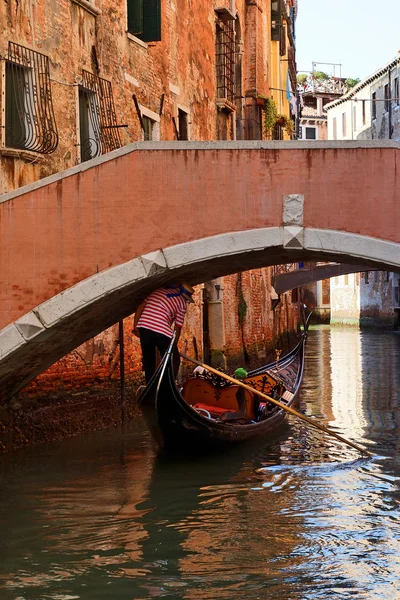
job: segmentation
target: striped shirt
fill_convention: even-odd
[[[167,294],[176,293],[176,290],[172,288],[160,288],[150,294],[145,301],[145,306],[137,324],[137,328],[144,328],[152,330],[171,338],[173,334],[172,323],[182,328],[187,307],[187,302],[182,295],[167,298]]]

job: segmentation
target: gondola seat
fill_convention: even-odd
[[[247,420],[254,420],[256,405],[255,396],[252,392],[245,390],[239,386],[234,384],[220,388],[216,387],[209,381],[200,377],[194,377],[187,380],[184,385],[182,391],[182,396],[190,406],[206,409],[212,414],[222,415],[224,413],[238,413],[240,409],[237,395],[239,390],[243,393],[245,404],[244,414],[240,414],[240,418]]]

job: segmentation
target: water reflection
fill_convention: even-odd
[[[364,444],[377,455],[373,460],[361,458],[357,451],[293,418],[271,439],[240,447],[229,452],[200,457],[172,457],[157,455],[143,423],[139,421],[124,432],[112,431],[53,445],[3,458],[0,464],[2,483],[0,494],[0,519],[3,544],[0,550],[0,596],[2,600],[81,600],[200,599],[305,599],[348,598],[367,599],[400,597],[400,548],[398,430],[400,336],[393,334],[361,334],[357,331],[323,330],[311,331],[307,349],[306,370],[300,398],[302,410],[349,439]]]

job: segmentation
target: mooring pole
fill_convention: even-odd
[[[125,421],[126,406],[125,403],[125,371],[124,348],[124,331],[123,320],[119,320],[119,334],[120,356],[120,388],[121,396],[120,400],[121,404],[121,419],[123,425]]]

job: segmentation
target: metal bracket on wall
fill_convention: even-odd
[[[136,94],[134,94],[133,93],[132,98],[134,102],[137,113],[140,123],[142,131],[145,132],[144,125],[142,117],[142,114],[140,109],[139,104],[137,100]]]

